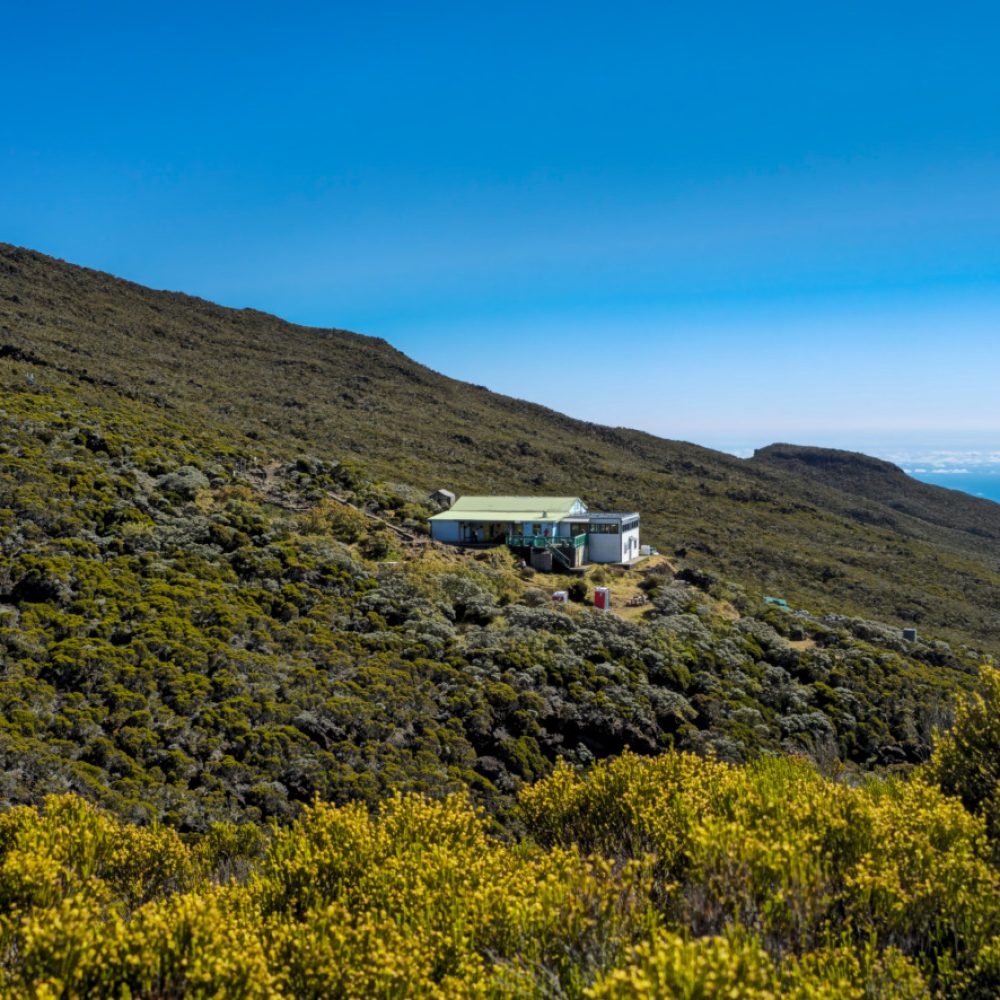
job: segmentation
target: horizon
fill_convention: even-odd
[[[446,3],[430,8],[298,4],[282,18],[260,3],[206,10],[180,3],[170,15],[109,5],[96,12],[43,3],[11,12],[4,59],[19,87],[0,146],[0,238],[147,285],[266,311],[309,326],[349,328],[380,337],[434,370],[585,419],[738,451],[781,440],[887,453],[942,448],[990,453],[1000,444],[993,378],[1000,362],[1000,188],[993,122],[1000,96],[991,43],[1000,12],[983,4],[948,12],[896,3],[842,7],[835,22],[788,3],[752,13],[735,3],[699,13],[636,3],[610,14],[597,3],[470,10]]]

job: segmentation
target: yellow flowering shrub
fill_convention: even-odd
[[[14,912],[4,917],[1,924],[7,988],[10,995],[36,998],[122,995],[120,990],[109,989],[109,980],[114,980],[120,963],[125,926],[120,914],[104,905],[99,892],[77,892],[46,907],[38,907],[26,914]]]
[[[723,997],[727,1000],[866,1000],[877,997],[895,1000],[917,1000],[930,996],[929,989],[918,969],[901,954],[890,951],[881,954],[869,946],[859,952],[845,948],[831,948],[776,962],[755,938],[734,934],[690,940],[678,934],[664,931],[633,949],[626,964],[607,973],[586,993],[593,1000],[712,1000]]]
[[[692,942],[675,933],[664,932],[636,947],[625,966],[613,970],[587,992],[595,1000],[651,1000],[662,997],[702,1000],[723,996],[732,1000],[762,1000],[778,996],[773,990],[775,979],[773,963],[759,944],[716,937],[703,938]]]
[[[377,821],[359,807],[316,804],[290,829],[278,834],[248,892],[272,922],[274,946],[295,995],[391,995],[418,981],[425,992],[452,996],[462,982],[462,991],[505,991],[538,976],[554,978],[565,989],[578,989],[593,967],[612,960],[639,926],[648,926],[648,886],[642,865],[619,870],[600,860],[583,858],[575,849],[542,850],[507,846],[487,834],[484,823],[461,796],[452,796],[439,803],[410,795],[390,799]],[[290,916],[309,929],[305,934],[295,931]]]
[[[959,802],[919,779],[870,784],[861,792],[870,803],[871,847],[846,874],[851,915],[860,932],[876,932],[881,940],[913,953],[939,954],[948,960],[978,951],[1000,928],[996,898],[1000,888],[1000,877],[990,861],[983,821],[967,812]]]
[[[0,815],[0,993],[14,997],[205,998],[529,997],[654,998],[894,998],[995,996],[1000,982],[1000,886],[982,821],[920,777],[848,787],[828,781],[802,760],[768,759],[741,768],[678,753],[646,760],[627,754],[582,776],[564,767],[521,795],[521,820],[534,836],[505,842],[463,796],[395,795],[374,814],[359,804],[339,806],[316,802],[266,843],[261,830],[221,825],[186,842],[170,830],[130,826],[71,796],[51,797],[41,809],[18,807]]]
[[[947,793],[959,797],[968,809],[984,816],[990,836],[1000,840],[1000,669],[984,663],[978,674],[978,691],[971,692],[960,698],[956,707],[954,726],[946,732],[937,736],[932,759],[923,767],[928,780],[938,785]]]
[[[169,892],[189,887],[197,881],[199,867],[193,855],[174,830],[161,827],[145,828],[122,823],[74,794],[46,797],[42,811],[20,806],[0,815],[0,904],[23,907],[50,905],[85,884],[91,894],[98,882],[111,898],[129,907]]]
[[[667,870],[676,863],[683,863],[693,830],[702,815],[730,793],[732,767],[685,753],[669,753],[650,759],[627,753],[613,760],[599,762],[582,777],[560,760],[549,777],[521,790],[518,809],[535,839],[543,845],[577,845],[585,851],[597,851],[612,857],[636,857],[647,852],[655,852],[661,867]]]
[[[200,893],[175,895],[147,905],[136,912],[128,926],[116,971],[117,982],[107,984],[116,988],[121,982],[129,988],[125,995],[149,997],[191,996],[196,997],[270,997],[278,994],[257,913],[232,892],[213,888]]]
[[[872,939],[881,947],[894,947],[915,958],[942,983],[951,982],[1000,928],[999,884],[982,823],[955,801],[920,779],[871,782],[856,789],[824,780],[808,762],[772,757],[741,768],[670,753],[651,761],[627,754],[580,777],[564,767],[521,794],[521,817],[542,843],[597,845],[623,859],[651,851],[659,880],[654,893],[665,921],[703,936],[738,926],[753,932],[770,953],[804,954],[845,933],[859,945]]]
[[[98,900],[83,894],[69,896],[51,908],[37,910],[20,921],[15,933],[5,935],[8,948],[15,947],[19,959],[7,976],[14,995],[38,997],[268,997],[277,995],[258,925],[251,912],[233,905],[232,894],[211,888],[202,893],[179,894],[141,906],[127,922],[115,909],[102,906]]]

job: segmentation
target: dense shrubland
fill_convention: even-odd
[[[984,500],[918,483],[894,467],[863,456],[812,448],[767,447],[751,461],[626,429],[591,424],[434,373],[377,339],[340,331],[302,328],[253,310],[230,310],[189,296],[154,291],[0,243],[0,396],[21,391],[30,376],[38,387],[66,389],[100,408],[117,409],[145,426],[172,416],[177,436],[196,431],[242,450],[291,462],[303,451],[326,458],[358,457],[376,477],[464,493],[528,493],[581,496],[594,507],[642,511],[644,540],[681,556],[685,568],[738,582],[754,592],[780,594],[795,604],[921,628],[956,644],[971,642],[1000,655],[1000,620],[994,611],[1000,579],[1000,508]],[[384,558],[388,539],[375,535],[371,555]],[[113,451],[119,436],[115,429],[100,434]],[[670,394],[666,394],[663,417],[669,422]],[[159,444],[146,442],[154,460]]]
[[[49,387],[7,392],[0,402],[0,790],[0,963],[4,991],[15,996],[254,996],[851,997],[994,996],[1000,987],[1000,911],[997,861],[1000,682],[973,651],[935,640],[904,644],[897,629],[845,615],[787,615],[709,574],[652,574],[642,583],[651,605],[641,621],[549,605],[538,579],[524,580],[503,550],[465,556],[416,543],[427,510],[414,490],[372,482],[358,463],[311,457],[271,464],[218,434],[192,431],[132,400]],[[959,695],[958,725],[935,741]]]
[[[126,824],[71,795],[49,797],[41,807],[15,807],[0,816],[0,973],[11,995],[139,997],[189,996],[278,997],[530,996],[620,998],[687,997],[991,997],[1000,989],[1000,877],[984,822],[934,784],[934,772],[866,781],[853,787],[824,778],[807,761],[768,757],[740,767],[671,750],[650,759],[628,753],[581,773],[561,762],[550,776],[522,789],[516,809],[523,833],[513,841],[497,837],[463,794],[438,799],[396,794],[371,812],[362,805],[311,804],[291,825],[262,835],[253,825],[220,824],[183,838],[169,828]]]
[[[941,643],[903,644],[895,630],[849,618],[792,618],[716,581],[697,587],[662,575],[648,581],[651,610],[640,623],[577,608],[536,607],[505,550],[468,558],[405,543],[392,524],[418,535],[426,510],[410,490],[371,483],[357,465],[307,457],[268,472],[286,506],[267,502],[250,473],[256,462],[221,438],[194,434],[125,400],[100,410],[68,392],[9,392],[2,404],[0,540],[0,799],[36,803],[43,794],[75,791],[136,822],[156,820],[190,831],[216,820],[289,819],[311,799],[376,803],[397,789],[442,794],[470,788],[477,801],[502,812],[522,782],[544,776],[559,757],[582,764],[626,749],[652,754],[675,746],[739,763],[764,752],[801,752],[828,767],[874,768],[926,759],[934,726],[947,722],[953,694],[972,682],[979,659]],[[743,611],[722,615],[723,598]]]
[[[468,789],[493,811],[506,809],[520,783],[544,776],[560,756],[579,764],[630,748],[646,754],[676,746],[738,763],[765,751],[803,753],[825,765],[869,769],[926,759],[934,727],[947,722],[954,693],[973,682],[978,659],[943,643],[903,644],[894,630],[847,618],[791,618],[714,581],[709,591],[661,576],[647,586],[652,609],[640,623],[581,609],[535,608],[506,551],[466,558],[404,543],[394,524],[417,536],[426,511],[409,491],[368,481],[356,465],[305,457],[272,473],[286,506],[266,502],[247,473],[254,457],[168,422],[146,420],[126,400],[100,414],[69,394],[35,391],[5,396],[0,484],[0,656],[0,797],[7,802],[37,802],[43,794],[75,791],[130,819],[196,830],[215,820],[286,820],[311,799],[377,802],[397,789],[441,794]],[[719,597],[733,601],[744,614],[723,616]]]

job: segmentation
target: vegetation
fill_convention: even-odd
[[[1000,574],[1000,508],[989,502],[914,482],[886,463],[819,449],[768,449],[751,461],[629,430],[596,426],[439,375],[411,361],[383,341],[340,331],[301,328],[251,310],[230,310],[186,296],[155,291],[0,244],[0,365],[21,388],[30,374],[40,387],[68,386],[106,402],[133,399],[148,413],[167,416],[187,428],[222,436],[248,455],[291,462],[303,452],[332,460],[358,456],[372,476],[429,490],[444,485],[460,493],[579,495],[596,508],[641,510],[644,539],[665,552],[682,552],[682,568],[733,581],[755,594],[778,594],[807,609],[920,627],[954,643],[970,642],[1000,655],[1000,621],[993,610]]]
[[[98,409],[84,392],[34,388],[4,394],[0,483],[6,502],[0,521],[0,642],[5,668],[0,684],[0,796],[10,803],[37,803],[46,794],[75,791],[128,818],[202,831],[211,821],[289,819],[312,798],[377,803],[397,789],[442,794],[467,789],[493,812],[504,812],[520,784],[547,774],[559,756],[580,764],[630,748],[649,754],[674,746],[741,762],[764,752],[801,752],[826,765],[861,769],[917,762],[929,756],[933,728],[948,723],[954,694],[974,683],[979,656],[940,642],[903,643],[896,630],[852,618],[789,617],[717,582],[706,592],[667,573],[650,576],[650,607],[642,620],[626,620],[573,605],[560,610],[518,573],[506,549],[467,558],[420,541],[425,509],[410,495],[370,482],[355,465],[305,458],[261,473],[222,437],[192,433],[126,399]]]
[[[71,795],[48,798],[41,809],[19,806],[0,817],[1,972],[11,995],[41,997],[95,995],[111,997],[216,996],[262,997],[545,996],[606,998],[699,997],[988,997],[1000,990],[1000,880],[983,823],[921,776],[847,786],[823,778],[806,762],[771,757],[742,768],[669,751],[652,760],[626,754],[581,776],[565,765],[521,793],[518,809],[526,835],[513,845],[497,838],[463,797],[393,796],[372,816],[363,806],[315,804],[266,842],[251,828],[221,824],[183,841],[169,829],[122,824]]]
[[[782,445],[746,464],[691,447],[583,424],[432,375],[380,343],[340,332],[319,333],[132,286],[8,247],[0,251],[0,907],[0,993],[36,997],[310,996],[791,997],[992,997],[1000,990],[1000,678],[987,664],[1000,639],[991,602],[1000,522],[987,508],[901,483],[885,463]],[[606,568],[577,583],[571,604],[552,606],[543,575],[520,570],[505,548],[467,554],[427,540],[425,487],[446,477],[452,486],[582,493],[592,504],[641,506],[656,544],[672,538],[679,555],[625,576]],[[585,601],[595,583],[646,597],[626,615],[597,613]],[[809,604],[792,612],[763,602],[764,587]],[[920,620],[920,641],[903,641],[898,622]]]
[[[962,700],[952,729],[938,739],[932,759],[925,770],[932,779],[949,794],[958,796],[967,808],[984,817],[992,838],[1000,839],[1000,671],[989,669],[983,672],[979,690]]]

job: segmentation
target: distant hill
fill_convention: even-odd
[[[826,490],[833,490],[875,503],[911,520],[903,521],[892,514],[886,514],[886,523],[898,529],[917,531],[919,521],[949,533],[951,545],[976,551],[986,542],[996,544],[1000,539],[1000,505],[956,490],[945,489],[917,481],[889,462],[856,453],[840,450],[782,444],[775,444],[756,450],[751,460],[753,464],[792,472],[809,480]],[[940,538],[938,531],[927,531],[926,538]]]
[[[842,452],[774,444],[745,461],[693,445],[579,421],[537,405],[447,378],[413,361],[383,341],[340,330],[303,328],[253,310],[228,309],[181,294],[154,290],[0,243],[0,370],[7,385],[32,375],[40,384],[75,386],[95,398],[123,398],[190,429],[220,435],[266,459],[313,455],[325,459],[355,458],[376,477],[423,489],[445,485],[457,492],[580,494],[591,506],[642,510],[644,540],[680,554],[681,564],[706,581],[718,574],[756,593],[774,593],[813,610],[836,611],[905,624],[1000,652],[1000,615],[995,606],[1000,577],[1000,506],[918,483],[887,463]]]

